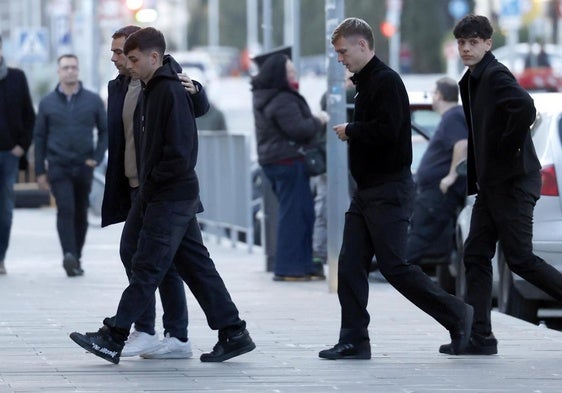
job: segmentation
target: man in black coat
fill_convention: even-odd
[[[414,186],[410,169],[412,158],[411,125],[408,96],[402,81],[398,75],[375,56],[373,32],[366,22],[357,18],[347,18],[332,33],[332,44],[340,61],[353,75],[352,80],[356,86],[355,110],[353,121],[333,126],[338,138],[348,144],[350,172],[358,185],[346,214],[342,245],[338,265],[338,295],[342,310],[339,341],[333,348],[321,351],[319,357],[329,359],[370,359],[371,353],[368,326],[370,318],[367,308],[369,293],[368,273],[372,257],[376,256],[382,275],[403,295],[449,330],[452,341],[450,345],[455,353],[463,352],[468,343],[472,321],[472,308],[439,287],[416,265],[409,264],[405,258],[408,223],[411,212]]]
[[[210,328],[219,331],[219,340],[211,352],[200,356],[202,362],[220,362],[253,350],[255,346],[234,304],[203,243],[196,216],[202,209],[199,194],[198,179],[195,170],[198,148],[196,127],[192,101],[178,80],[176,72],[169,63],[163,63],[165,41],[161,32],[153,28],[144,28],[130,35],[125,43],[124,52],[128,58],[127,67],[132,77],[141,80],[144,87],[139,105],[135,115],[135,129],[138,133],[137,143],[139,147],[139,189],[128,216],[136,215],[141,224],[138,240],[138,247],[133,257],[131,278],[128,287],[124,290],[115,317],[104,319],[104,325],[98,332],[82,334],[74,332],[70,336],[79,346],[112,363],[118,363],[132,324],[136,321],[173,263],[182,279],[186,282],[204,311]]]
[[[138,178],[137,161],[133,121],[134,113],[141,90],[141,80],[131,78],[126,67],[127,59],[123,51],[124,44],[127,37],[141,28],[137,26],[126,26],[113,33],[111,43],[112,61],[120,74],[108,84],[108,164],[106,173],[104,195],[102,207],[102,227],[119,222],[125,221],[130,210],[131,204],[138,192],[139,182]],[[184,358],[192,356],[191,344],[188,340],[188,316],[184,284],[173,264],[159,287],[163,310],[164,339],[160,342],[155,331],[155,295],[150,299],[143,314],[135,322],[133,331],[127,341],[121,357],[127,357],[139,355],[146,358]],[[128,277],[130,278],[132,259],[137,247],[140,223],[136,216],[132,215],[124,226],[120,246],[120,255]],[[196,116],[204,114],[209,106],[205,91],[199,83],[190,79],[185,75],[179,74],[183,85],[190,94]],[[168,62],[181,73],[181,69],[171,56],[165,56],[164,62]]]
[[[467,290],[466,301],[474,307],[474,320],[471,340],[465,351],[469,354],[489,355],[497,353],[497,341],[492,332],[491,323],[492,289],[492,272],[491,259],[494,255],[498,239],[509,267],[515,273],[543,290],[557,300],[562,301],[562,274],[532,252],[533,211],[541,189],[540,163],[537,157],[531,137],[530,128],[535,119],[536,113],[532,98],[517,82],[509,70],[495,59],[491,52],[493,28],[485,16],[469,15],[459,21],[454,30],[460,57],[468,69],[459,83],[464,112],[469,130],[467,165],[467,194],[477,194],[472,213],[469,234],[464,246],[464,262],[466,270]],[[440,352],[451,353],[451,347],[447,344],[441,346]]]
[[[15,198],[14,187],[18,173],[20,160],[30,146],[35,118],[35,114],[26,77],[22,70],[8,67],[2,54],[2,40],[0,35],[0,274],[6,274],[4,261],[9,242]]]

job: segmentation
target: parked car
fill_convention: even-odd
[[[562,182],[562,93],[535,93],[533,97],[537,111],[537,119],[530,130],[537,153],[542,166],[541,172],[542,182],[541,196],[537,203],[534,211],[533,234],[533,252],[562,272],[562,199],[559,186]],[[538,321],[538,308],[558,307],[562,305],[541,290],[511,272],[507,265],[500,244],[498,244],[496,254],[493,260],[494,276],[494,293],[499,311],[534,323]],[[470,219],[474,197],[469,197],[465,207],[458,217],[456,230],[458,254],[462,256],[463,244],[467,237],[470,224]],[[464,296],[466,288],[462,258],[458,258],[450,267],[450,272],[455,278],[457,295]]]
[[[562,46],[551,44],[544,44],[543,46],[547,61],[551,67],[545,67],[535,61],[542,46],[537,43],[518,43],[513,48],[509,46],[503,46],[492,50],[497,59],[509,68],[522,86],[528,90],[536,90],[556,92],[562,91]]]

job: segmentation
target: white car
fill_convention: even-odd
[[[562,272],[562,198],[560,194],[559,184],[562,185],[562,93],[537,93],[532,95],[538,112],[537,119],[531,128],[532,138],[542,167],[541,171],[542,183],[541,196],[536,205],[534,212],[533,235],[533,252]],[[541,290],[511,272],[506,263],[499,243],[493,260],[494,274],[494,290],[499,311],[534,323],[538,322],[538,309],[548,307],[561,307],[562,305]],[[469,197],[465,207],[459,216],[457,223],[458,254],[462,256],[463,244],[468,234],[474,197]],[[456,277],[456,294],[463,297],[466,290],[462,257],[450,266],[451,273]]]

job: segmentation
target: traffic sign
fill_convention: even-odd
[[[49,57],[48,42],[48,33],[46,28],[31,28],[29,29],[23,29],[18,32],[17,37],[17,42],[16,49],[17,47],[18,58],[21,63],[43,62],[47,62]]]

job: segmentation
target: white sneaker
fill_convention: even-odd
[[[160,342],[158,338],[157,334],[152,335],[134,330],[129,336],[121,353],[121,357],[131,357],[139,355],[143,353],[152,351],[160,346]]]
[[[178,359],[191,358],[193,354],[192,355],[191,341],[183,342],[174,337],[170,337],[168,332],[165,337],[161,340],[160,345],[157,349],[143,353],[139,356],[146,359]]]

